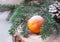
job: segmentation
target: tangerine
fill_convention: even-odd
[[[45,21],[43,17],[41,16],[36,15],[36,16],[31,17],[28,21],[27,23],[28,25],[29,30],[34,33],[38,33],[41,32],[41,28]]]

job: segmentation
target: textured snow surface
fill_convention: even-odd
[[[12,38],[9,34],[8,31],[11,25],[11,23],[7,22],[6,19],[9,13],[9,11],[5,11],[7,12],[0,12],[0,42],[12,42]]]

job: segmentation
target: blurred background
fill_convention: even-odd
[[[10,22],[6,21],[6,18],[7,18],[10,12],[10,11],[5,10],[5,7],[3,6],[2,7],[4,7],[3,9],[3,12],[1,12],[1,10],[0,10],[0,42],[12,42],[12,37],[9,35],[8,31],[10,27],[12,25]],[[8,5],[8,4],[12,4],[13,6],[14,4],[20,4],[21,1],[23,0],[0,0],[0,7],[1,7],[1,5]],[[0,8],[1,9],[1,8]],[[4,11],[5,10],[5,11]]]
[[[60,42],[59,39],[60,41],[60,36],[56,34],[60,34],[60,25],[56,23],[54,19],[52,18],[51,17],[51,16],[48,11],[49,6],[57,2],[60,2],[57,0],[0,0],[0,42],[25,42],[29,42],[30,39],[30,42],[34,42],[32,41],[37,42],[35,41],[42,42]],[[46,19],[46,24],[44,25],[41,34],[40,31],[38,35],[35,35],[34,33],[30,33],[32,32],[28,29],[26,28],[28,28],[27,24],[27,20],[33,16],[35,15],[42,15],[40,16],[44,17],[45,21]],[[23,38],[19,39],[21,38],[18,38],[21,36],[19,35],[18,36],[16,35],[15,34],[20,34],[20,32]],[[25,38],[25,37],[29,36],[27,35],[31,36],[29,38]],[[30,34],[34,34],[33,35],[29,35]],[[23,39],[25,40],[27,41],[23,41]],[[42,39],[41,37],[42,34]],[[44,39],[46,40],[41,40]],[[58,11],[60,11],[59,9]],[[22,41],[20,40],[22,39]],[[59,4],[60,6],[60,3]],[[59,8],[60,10],[60,7]]]

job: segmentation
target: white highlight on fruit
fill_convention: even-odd
[[[31,16],[30,20],[40,20],[44,18],[41,16],[36,15],[32,17]]]

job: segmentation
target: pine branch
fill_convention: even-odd
[[[45,2],[44,4],[38,5],[34,3],[29,4],[31,3],[27,4],[28,3],[21,3],[19,7],[16,8],[14,13],[12,17],[11,16],[11,20],[13,24],[10,31],[10,34],[13,34],[14,30],[13,32],[13,28],[16,30],[19,25],[21,25],[21,23],[23,23],[21,29],[22,27],[22,32],[21,32],[23,36],[27,36],[27,32],[26,28],[28,28],[27,25],[27,21],[31,16],[36,15],[40,15],[45,18],[45,23],[42,28],[42,30],[40,34],[41,34],[43,39],[45,39],[52,34],[53,34],[54,30],[58,31],[56,33],[56,34],[60,34],[60,28],[59,23],[58,25],[48,12],[48,8],[47,10],[48,6],[52,3]],[[46,10],[45,11],[45,9],[46,9]]]

